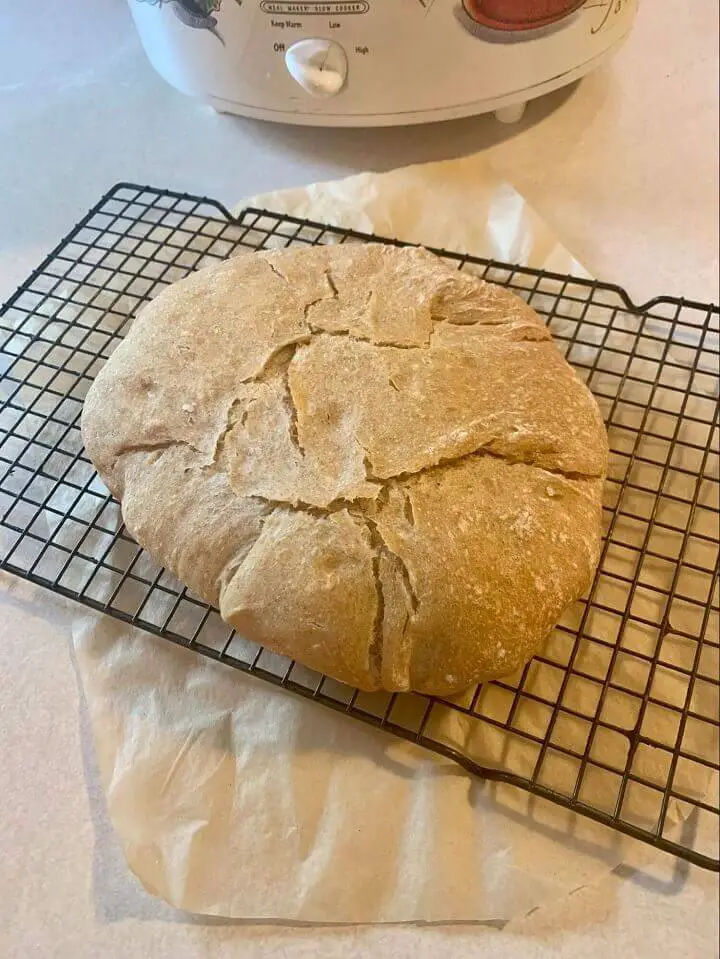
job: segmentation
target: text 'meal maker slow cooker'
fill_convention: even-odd
[[[639,0],[403,0],[128,0],[136,25],[151,63],[170,84],[222,111],[274,121],[329,126],[399,125],[454,118],[495,110],[501,120],[517,120],[529,99],[569,83],[596,67],[617,49],[631,29]]]

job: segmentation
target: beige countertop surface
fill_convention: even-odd
[[[635,32],[611,65],[572,88],[531,104],[522,123],[508,129],[485,117],[419,128],[360,131],[279,127],[216,114],[170,89],[152,72],[136,39],[124,0],[79,0],[71,5],[39,0],[31,6],[5,4],[0,11],[0,300],[10,294],[42,257],[111,184],[123,179],[213,196],[229,206],[244,196],[318,180],[481,152],[520,190],[594,275],[623,284],[637,300],[663,293],[718,300],[718,6],[706,0],[643,0]],[[73,610],[30,586],[0,575],[0,850],[0,957],[236,956],[446,956],[605,957],[612,949],[631,955],[718,956],[717,877],[662,857],[648,873],[623,868],[566,899],[504,926],[310,928],[204,920],[177,912],[148,895],[128,872],[106,811],[95,764],[88,721],[67,640]]]

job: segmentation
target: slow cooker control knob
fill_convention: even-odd
[[[329,40],[312,38],[297,41],[288,48],[285,54],[285,63],[290,74],[301,87],[313,96],[324,97],[334,96],[341,91],[346,81],[348,70],[348,61],[344,50],[338,43]]]

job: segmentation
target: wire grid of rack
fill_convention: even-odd
[[[618,286],[439,251],[446,261],[513,289],[546,318],[556,343],[596,395],[608,427],[612,455],[604,511],[604,542],[600,567],[588,595],[568,610],[544,649],[521,673],[448,700],[412,694],[361,693],[262,649],[233,634],[216,613],[142,552],[125,530],[120,511],[85,458],[78,426],[82,403],[92,379],[127,330],[132,315],[165,286],[192,271],[242,251],[306,244],[375,241],[374,237],[250,208],[235,219],[214,200],[129,184],[112,188],[29,277],[0,313],[0,568],[451,758],[478,775],[513,784],[704,867],[720,871],[717,846],[718,802],[708,794],[719,769],[718,518],[718,307],[664,296],[637,307]],[[677,820],[693,824],[678,837]]]

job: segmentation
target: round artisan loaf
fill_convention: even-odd
[[[367,689],[408,690],[445,694],[515,671],[537,652],[564,609],[587,589],[598,559],[607,441],[597,403],[553,345],[546,327],[532,309],[512,293],[463,273],[422,249],[350,244],[243,255],[195,274],[165,290],[142,311],[89,390],[81,420],[86,449],[102,478],[120,501],[130,534],[246,637],[345,682]]]

